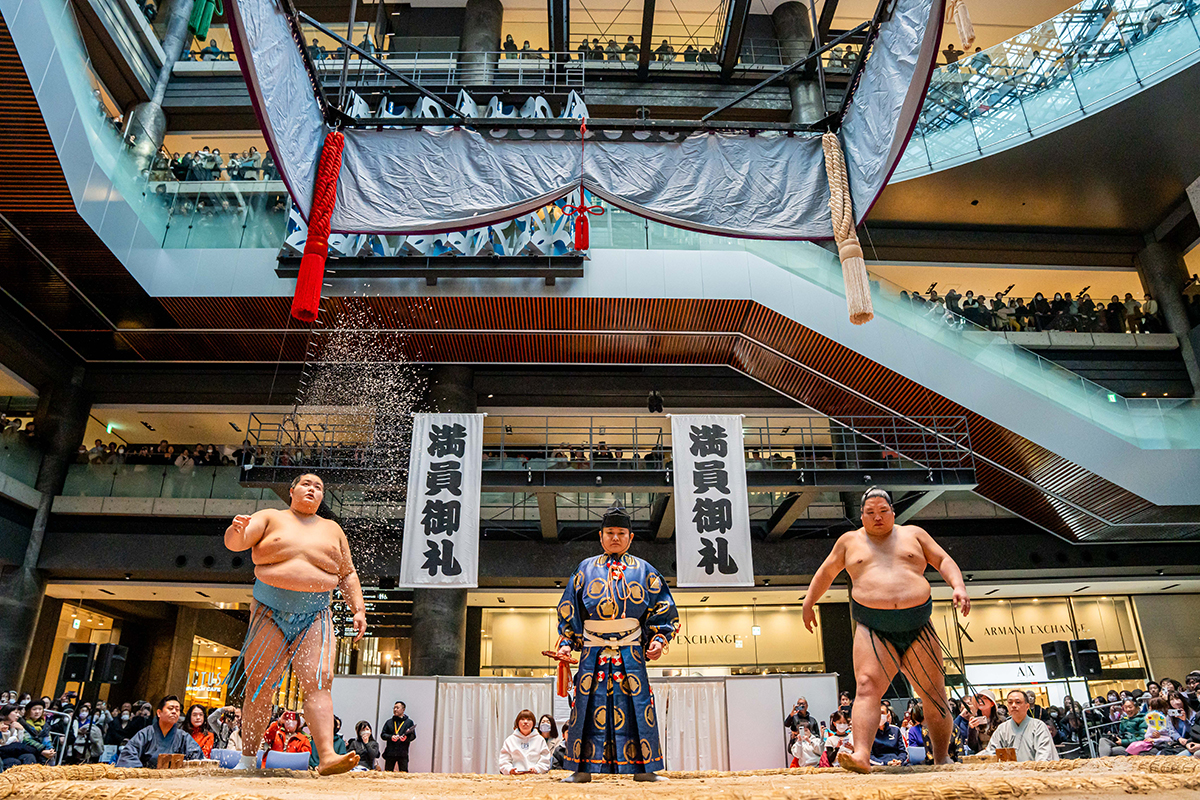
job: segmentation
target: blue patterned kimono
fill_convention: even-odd
[[[632,555],[614,556],[603,554],[582,561],[567,585],[558,607],[560,647],[565,643],[582,652],[574,683],[575,697],[567,729],[565,767],[569,770],[598,773],[643,773],[663,769],[657,716],[645,666],[645,648],[655,640],[668,644],[679,628],[678,614],[666,582],[654,567]],[[584,646],[584,620],[637,620],[641,629],[638,643],[616,647]],[[619,639],[620,635],[606,634],[600,638]]]

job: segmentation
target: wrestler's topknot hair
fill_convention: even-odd
[[[872,486],[867,489],[862,496],[861,505],[864,508],[867,501],[873,498],[879,498],[885,500],[890,508],[895,508],[889,493],[885,490],[875,486]]]

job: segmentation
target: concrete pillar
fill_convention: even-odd
[[[781,58],[784,66],[794,63],[808,54],[813,40],[810,11],[807,5],[797,0],[790,0],[776,7],[772,14],[775,33],[781,49]],[[820,87],[813,69],[805,68],[787,78],[792,107],[789,122],[794,123],[815,122],[825,116],[824,104],[820,94]]]
[[[162,41],[164,59],[150,100],[135,106],[128,114],[123,134],[127,143],[132,138],[131,150],[141,170],[148,169],[163,142],[167,126],[162,104],[172,73],[173,67],[180,57],[190,36],[188,26],[194,0],[172,0],[165,34]]]
[[[493,82],[492,78],[498,60],[502,34],[503,6],[500,0],[467,0],[462,32],[460,36],[459,49],[462,54],[459,59],[460,78],[464,85],[477,85],[490,86]]]
[[[413,589],[412,629],[410,671],[414,675],[437,675],[460,676],[464,674],[466,650],[467,589]],[[473,371],[469,366],[443,365],[433,368],[429,383],[429,397],[431,405],[441,412],[474,413],[477,408],[477,398],[473,384]]]
[[[42,494],[35,516],[22,565],[0,578],[0,669],[0,686],[21,686],[44,595],[45,581],[37,568],[54,498],[61,493],[67,473],[86,430],[90,404],[83,390],[84,368],[76,366],[67,382],[42,388],[34,421],[44,449],[35,488]]]
[[[1177,249],[1165,243],[1156,242],[1149,244],[1136,255],[1135,262],[1144,288],[1158,303],[1169,331],[1179,337],[1181,353],[1193,386],[1194,396],[1200,396],[1200,363],[1190,335],[1191,327],[1188,317],[1182,287],[1188,276],[1182,255]]]
[[[413,589],[413,629],[411,643],[410,669],[413,676],[463,676],[465,666],[465,656],[467,589]]]

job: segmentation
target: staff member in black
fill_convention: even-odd
[[[381,735],[381,739],[385,745],[383,756],[385,763],[385,771],[408,772],[409,754],[410,743],[416,739],[415,723],[405,715],[406,705],[398,700],[393,706],[393,717],[383,724]]]

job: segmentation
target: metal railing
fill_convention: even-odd
[[[974,464],[965,416],[899,417],[851,417],[843,419],[780,416],[744,418],[743,432],[747,470],[922,469],[972,469]],[[671,463],[671,424],[635,418],[613,425],[613,418],[577,417],[490,416],[485,419],[482,469],[535,471],[567,469],[608,470],[667,470]],[[302,466],[347,469],[395,468],[395,444],[376,445],[371,423],[342,414],[250,415],[247,436],[265,466]]]

